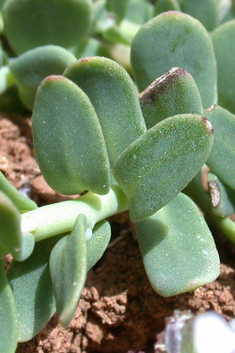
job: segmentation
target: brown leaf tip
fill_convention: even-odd
[[[91,58],[89,57],[85,57],[83,58],[82,58],[78,60],[80,64],[81,63],[84,63],[89,62]]]
[[[208,183],[211,199],[212,205],[213,207],[217,207],[219,205],[221,198],[221,196],[219,188],[216,182],[214,181],[209,181],[209,183]]]
[[[213,111],[216,107],[216,105],[214,104],[212,105],[205,109],[205,110],[209,112]]]
[[[209,133],[210,132],[211,134],[215,134],[214,133],[213,127],[210,121],[205,117],[202,116],[200,117],[202,121],[205,125],[205,126]]]
[[[152,82],[144,91],[140,93],[138,97],[141,103],[151,102],[156,100],[158,94],[165,90],[172,81],[177,77],[184,75],[189,75],[189,73],[185,70],[181,68],[177,67],[173,67],[167,72]]]

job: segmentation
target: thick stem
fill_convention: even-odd
[[[110,216],[121,212],[128,209],[128,203],[127,198],[119,186],[116,185],[111,188],[108,194],[104,195],[98,195],[93,193],[89,193],[77,199],[68,201],[61,202],[54,204],[45,206],[26,213],[22,214],[22,232],[25,233],[31,232],[34,236],[36,241],[42,240],[53,236],[71,231],[74,225],[75,220],[79,214],[83,214],[87,217],[88,225],[92,230],[96,223]]]

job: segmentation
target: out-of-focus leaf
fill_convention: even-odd
[[[154,10],[155,15],[159,15],[161,13],[169,11],[181,11],[179,3],[177,0],[158,0],[155,5],[155,12]]]
[[[103,33],[103,38],[112,44],[119,44],[130,45],[131,42],[129,38],[121,31],[120,27],[114,24],[106,29]]]
[[[101,34],[105,28],[107,28],[110,24],[114,24],[114,19],[110,19],[109,14],[106,8],[106,0],[96,0],[92,5],[92,21],[89,33],[94,36],[98,35],[96,34]]]
[[[234,166],[235,154],[235,115],[224,109],[218,106],[214,106],[204,111],[204,115],[208,118],[212,125],[214,130],[215,134],[214,144],[210,155],[208,159],[207,164],[213,173],[215,173],[221,180],[235,190],[235,170]]]
[[[224,23],[229,21],[235,18],[235,4],[232,0],[232,3],[231,0],[218,0],[219,2],[219,19],[221,23]]]
[[[62,74],[67,66],[72,62],[76,60],[75,56],[65,49],[54,45],[45,45],[47,46],[38,47],[34,49],[28,51],[14,59],[9,63],[10,70],[14,77],[17,85],[19,89],[19,93],[23,103],[28,109],[32,110],[34,102],[36,91],[39,85],[44,78],[52,74],[58,75]]]
[[[129,2],[124,21],[126,20],[129,22],[134,23],[140,25],[144,24],[146,22],[154,16],[154,12],[153,5],[147,1],[139,0],[129,0]]]
[[[21,342],[28,341],[43,329],[54,313],[56,309],[49,269],[49,258],[51,250],[58,239],[58,237],[53,237],[37,243],[31,256],[26,260],[22,262],[13,261],[10,266],[7,275],[13,291],[19,316],[19,325],[20,325],[18,341]]]
[[[180,115],[168,118],[157,124],[126,148],[117,160],[114,166],[114,176],[128,197],[129,201],[130,217],[135,221],[141,220],[153,214],[170,201],[185,187],[196,174],[203,165],[207,159],[211,150],[213,142],[213,132],[212,127],[208,120],[198,115]]]
[[[219,8],[217,0],[180,0],[180,6],[182,11],[192,16],[200,21],[208,31],[212,31],[219,23]]]
[[[57,242],[51,253],[50,260],[50,271],[56,303],[56,310],[59,316],[59,320],[62,325],[67,327],[75,311],[83,288],[85,284],[87,270],[86,253],[86,239],[85,235],[87,228],[87,222],[86,218],[82,213],[77,218],[71,234]]]
[[[215,54],[217,63],[218,73],[218,104],[227,109],[233,113],[235,113],[235,102],[234,98],[235,94],[235,64],[234,60],[235,52],[235,19],[225,23],[213,31],[211,35],[214,47]]]
[[[105,46],[100,40],[93,38],[85,38],[82,42],[78,43],[78,45],[77,46],[73,48],[73,52],[77,59],[78,58],[90,56],[103,56],[110,57],[111,54],[110,53],[108,47]]]
[[[37,208],[37,206],[35,202],[26,197],[17,190],[6,178],[0,170],[0,191],[7,195],[18,209],[21,212],[32,210]]]
[[[154,215],[136,224],[138,239],[146,271],[151,284],[158,293],[163,296],[170,296],[193,290],[198,287],[212,281],[219,275],[220,267],[219,257],[215,245],[214,240],[204,219],[196,205],[185,194],[179,194],[176,198]]]
[[[211,173],[208,173],[207,179],[210,197],[211,197],[212,210],[214,214],[220,217],[225,217],[230,216],[235,213],[235,190],[230,188],[230,187],[225,184],[221,182],[217,176]]]
[[[73,46],[87,34],[91,21],[91,0],[33,0],[9,0],[4,3],[3,9],[5,24],[5,31],[11,47],[18,55],[33,48],[49,44],[53,44],[68,48]]]
[[[97,262],[102,256],[108,245],[111,237],[111,229],[110,225],[108,221],[102,221],[98,223],[97,223],[93,230],[92,238],[91,239],[87,241],[86,246],[87,244],[87,270],[90,270]]]
[[[145,123],[141,111],[137,96],[136,90],[131,79],[125,70],[118,64],[110,59],[99,57],[84,58],[70,65],[65,71],[64,75],[81,87],[84,92],[88,95],[97,113],[105,140],[111,166],[126,146],[127,146],[146,131]]]
[[[209,106],[216,103],[217,99],[217,87],[216,83],[217,79],[216,64],[212,42],[209,35],[201,23],[189,15],[175,11],[171,11],[159,15],[149,21],[140,28],[135,37],[132,43],[131,58],[132,66],[134,75],[140,90],[144,90],[151,82],[162,75],[173,67],[179,67],[188,71],[193,77],[198,87],[202,99],[203,107],[207,108]]]
[[[145,119],[147,127],[149,128],[153,126],[157,123],[166,118],[179,114],[189,113],[194,114],[203,114],[203,109],[200,94],[193,78],[187,71],[180,68],[172,68],[171,70],[156,80],[141,93],[139,95],[139,99],[143,115]]]
[[[107,10],[114,13],[115,14],[116,22],[119,23],[124,17],[126,13],[128,5],[130,0],[106,0],[106,6]]]
[[[36,157],[41,170],[48,184],[55,190],[64,194],[76,194],[85,190],[89,190],[101,194],[106,194],[109,189],[109,182],[110,174],[109,163],[104,140],[99,122],[95,111],[89,99],[83,91],[73,82],[62,76],[50,76],[43,81],[40,86],[37,93],[33,113],[33,132]]]
[[[0,260],[0,314],[1,312],[0,319],[0,351],[3,353],[15,353],[16,348],[17,344],[19,324],[18,323],[18,313],[16,307],[14,298],[11,287],[6,276],[4,269],[4,261]]]

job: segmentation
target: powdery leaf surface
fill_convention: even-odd
[[[163,298],[156,294],[150,286],[145,274],[138,247],[131,225],[128,220],[128,214],[125,213],[112,218],[112,228],[115,239],[102,260],[89,272],[87,283],[75,315],[68,328],[66,329],[57,324],[57,317],[53,318],[42,332],[29,342],[20,344],[16,353],[125,353],[129,351],[136,352],[152,353],[156,335],[164,329],[166,317],[171,316],[175,309],[182,310],[191,309],[195,314],[207,310],[214,310],[228,319],[232,319],[235,314],[235,272],[234,249],[231,245],[216,237],[222,263],[220,276],[217,280],[190,293],[184,294],[169,298]],[[26,182],[38,175],[39,171],[33,156],[30,132],[30,120],[19,118],[15,124],[5,117],[0,117],[0,168],[15,186],[20,187]],[[34,190],[34,198],[42,200],[43,192],[39,197]]]

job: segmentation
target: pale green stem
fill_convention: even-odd
[[[26,233],[30,232],[34,235],[35,241],[43,240],[52,236],[69,232],[73,229],[74,223],[79,214],[83,214],[87,217],[88,225],[92,230],[96,223],[113,215],[128,209],[128,203],[127,198],[120,188],[120,187],[116,185],[111,188],[108,194],[104,195],[98,195],[93,193],[89,193],[77,199],[44,206],[29,212],[22,214],[22,232]]]
[[[223,218],[215,217],[212,219],[213,223],[212,224],[216,226],[229,241],[235,245],[235,223],[228,217]]]

